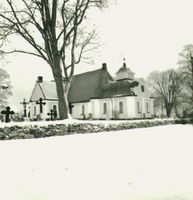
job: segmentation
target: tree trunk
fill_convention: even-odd
[[[65,99],[65,104],[67,105],[66,112],[68,120],[69,119],[73,118],[72,117],[70,113],[69,103],[68,99],[68,95],[71,82],[71,78],[69,81],[65,83],[64,94],[64,98],[65,96],[64,101]]]
[[[170,118],[171,114],[171,110],[172,110],[170,105],[168,104],[170,103],[165,103],[165,106],[167,118]]]
[[[59,115],[61,120],[64,119],[68,119],[69,117],[69,109],[67,95],[65,92],[64,87],[64,82],[62,78],[62,74],[61,71],[60,66],[56,65],[57,66],[52,68],[52,69],[55,82],[56,86],[57,95],[58,97],[58,101]]]
[[[67,119],[68,117],[68,110],[67,95],[64,94],[63,83],[60,79],[58,81],[58,78],[55,78],[56,88],[58,99],[58,103],[59,113],[60,119]]]
[[[175,112],[176,117],[180,118],[181,117],[178,111],[178,110],[177,106],[178,107],[177,103],[174,104]]]

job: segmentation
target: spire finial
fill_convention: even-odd
[[[125,60],[127,59],[123,58],[123,67],[126,68],[126,64]]]

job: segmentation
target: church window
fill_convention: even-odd
[[[141,113],[140,104],[139,100],[137,103],[137,112],[140,113]]]
[[[107,103],[104,103],[103,106],[103,114],[106,114],[107,112]]]
[[[57,106],[55,105],[53,105],[53,111],[57,111]]]
[[[119,102],[119,113],[123,113],[123,102]]]
[[[146,104],[146,112],[149,113],[149,105],[147,101]]]
[[[145,86],[141,85],[141,91],[144,92],[144,87]]]
[[[36,115],[37,110],[35,105],[34,107],[34,115]]]
[[[82,108],[81,113],[83,116],[85,113],[85,106],[83,104],[81,110]]]

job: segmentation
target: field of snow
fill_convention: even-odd
[[[135,129],[114,132],[76,135],[60,136],[39,139],[23,140],[0,141],[0,200],[147,200],[193,200],[193,125],[168,125],[158,127]]]

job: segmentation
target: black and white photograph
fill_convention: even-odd
[[[193,0],[188,0],[10,0],[0,0],[0,200],[193,200]]]

